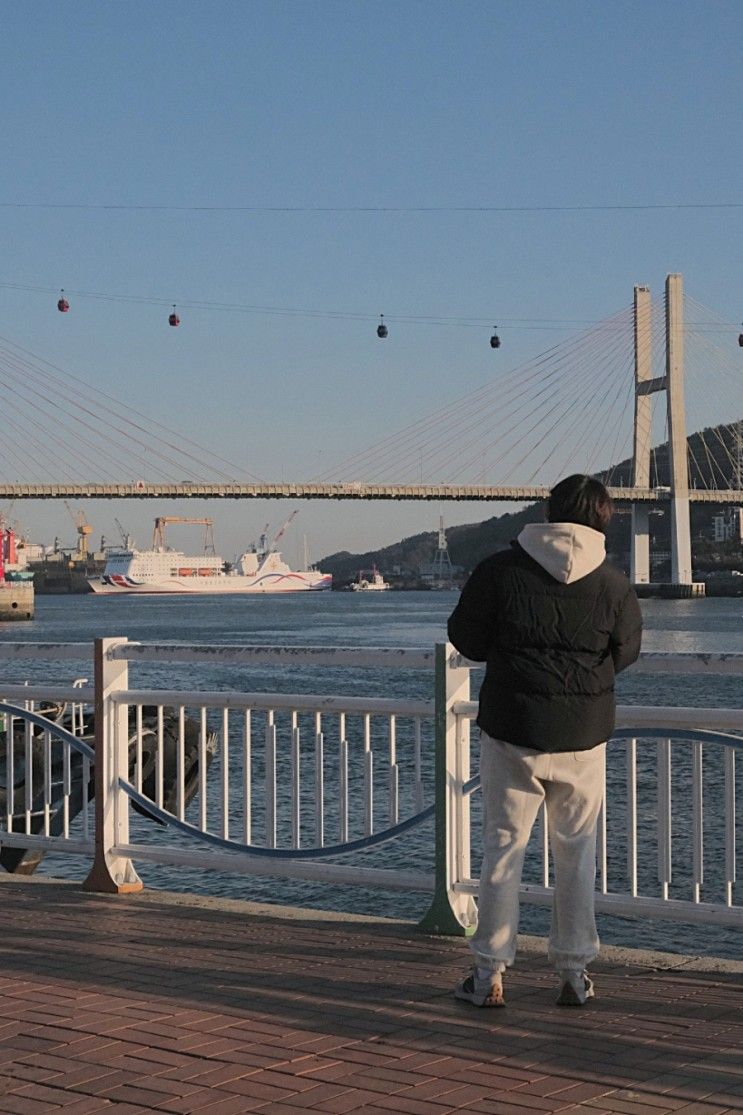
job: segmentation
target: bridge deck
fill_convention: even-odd
[[[466,962],[462,942],[421,937],[408,926],[317,914],[150,893],[126,899],[84,895],[76,885],[4,878],[0,887],[0,1112],[133,1115],[148,1112],[287,1115],[299,1112],[436,1115],[457,1111],[511,1115],[576,1111],[617,1115],[719,1115],[743,1108],[743,962],[712,971],[689,959],[609,952],[596,969],[600,998],[583,1012],[553,1007],[553,979],[532,941],[508,983],[508,1009],[482,1012],[453,1000],[449,990]]]
[[[139,482],[132,484],[0,484],[0,500],[55,499],[280,499],[439,501],[532,502],[546,498],[549,489],[542,486],[508,486],[425,484],[410,485],[350,483],[313,483],[309,482],[228,484],[183,483],[159,484]],[[609,487],[609,491],[616,502],[653,503],[667,501],[670,495],[669,488],[650,488]],[[718,504],[743,504],[743,490],[726,489],[712,490],[693,489],[688,493],[691,501]]]

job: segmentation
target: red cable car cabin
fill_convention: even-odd
[[[64,296],[64,292],[62,289],[61,296],[57,303],[57,308],[59,312],[65,313],[69,312],[70,307],[68,301]]]
[[[174,305],[173,309],[168,318],[168,322],[171,327],[176,327],[180,325],[180,318],[178,315]]]

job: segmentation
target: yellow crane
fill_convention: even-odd
[[[78,536],[77,549],[75,556],[78,560],[87,560],[89,553],[89,547],[88,540],[93,531],[92,526],[88,523],[84,514],[82,511],[74,512],[67,501],[63,500],[65,506],[70,516],[76,527]]]
[[[165,525],[174,523],[198,525],[205,525],[204,552],[215,553],[213,537],[213,518],[195,518],[175,516],[161,516],[156,518],[153,534],[153,549],[165,549]]]

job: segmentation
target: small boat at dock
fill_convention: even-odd
[[[352,591],[383,591],[391,589],[389,583],[385,581],[381,573],[374,566],[371,571],[365,570],[361,570],[356,581],[351,583],[350,587]]]

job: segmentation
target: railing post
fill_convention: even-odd
[[[128,688],[128,662],[111,660],[109,653],[112,647],[127,642],[122,638],[95,639],[94,648],[95,815],[95,858],[89,874],[83,884],[83,890],[107,893],[130,893],[139,891],[144,887],[130,859],[115,854],[114,847],[129,842],[129,806],[127,797],[119,787],[119,778],[129,779],[129,736],[127,707],[113,702],[110,697],[113,692]]]
[[[469,667],[451,666],[451,657],[457,653],[450,643],[435,645],[435,887],[432,904],[418,926],[424,932],[446,935],[470,936],[475,930],[474,902],[471,896],[456,892],[455,886],[469,866],[469,803],[461,791],[469,775],[469,720],[460,731],[453,707],[457,702],[470,700]]]

